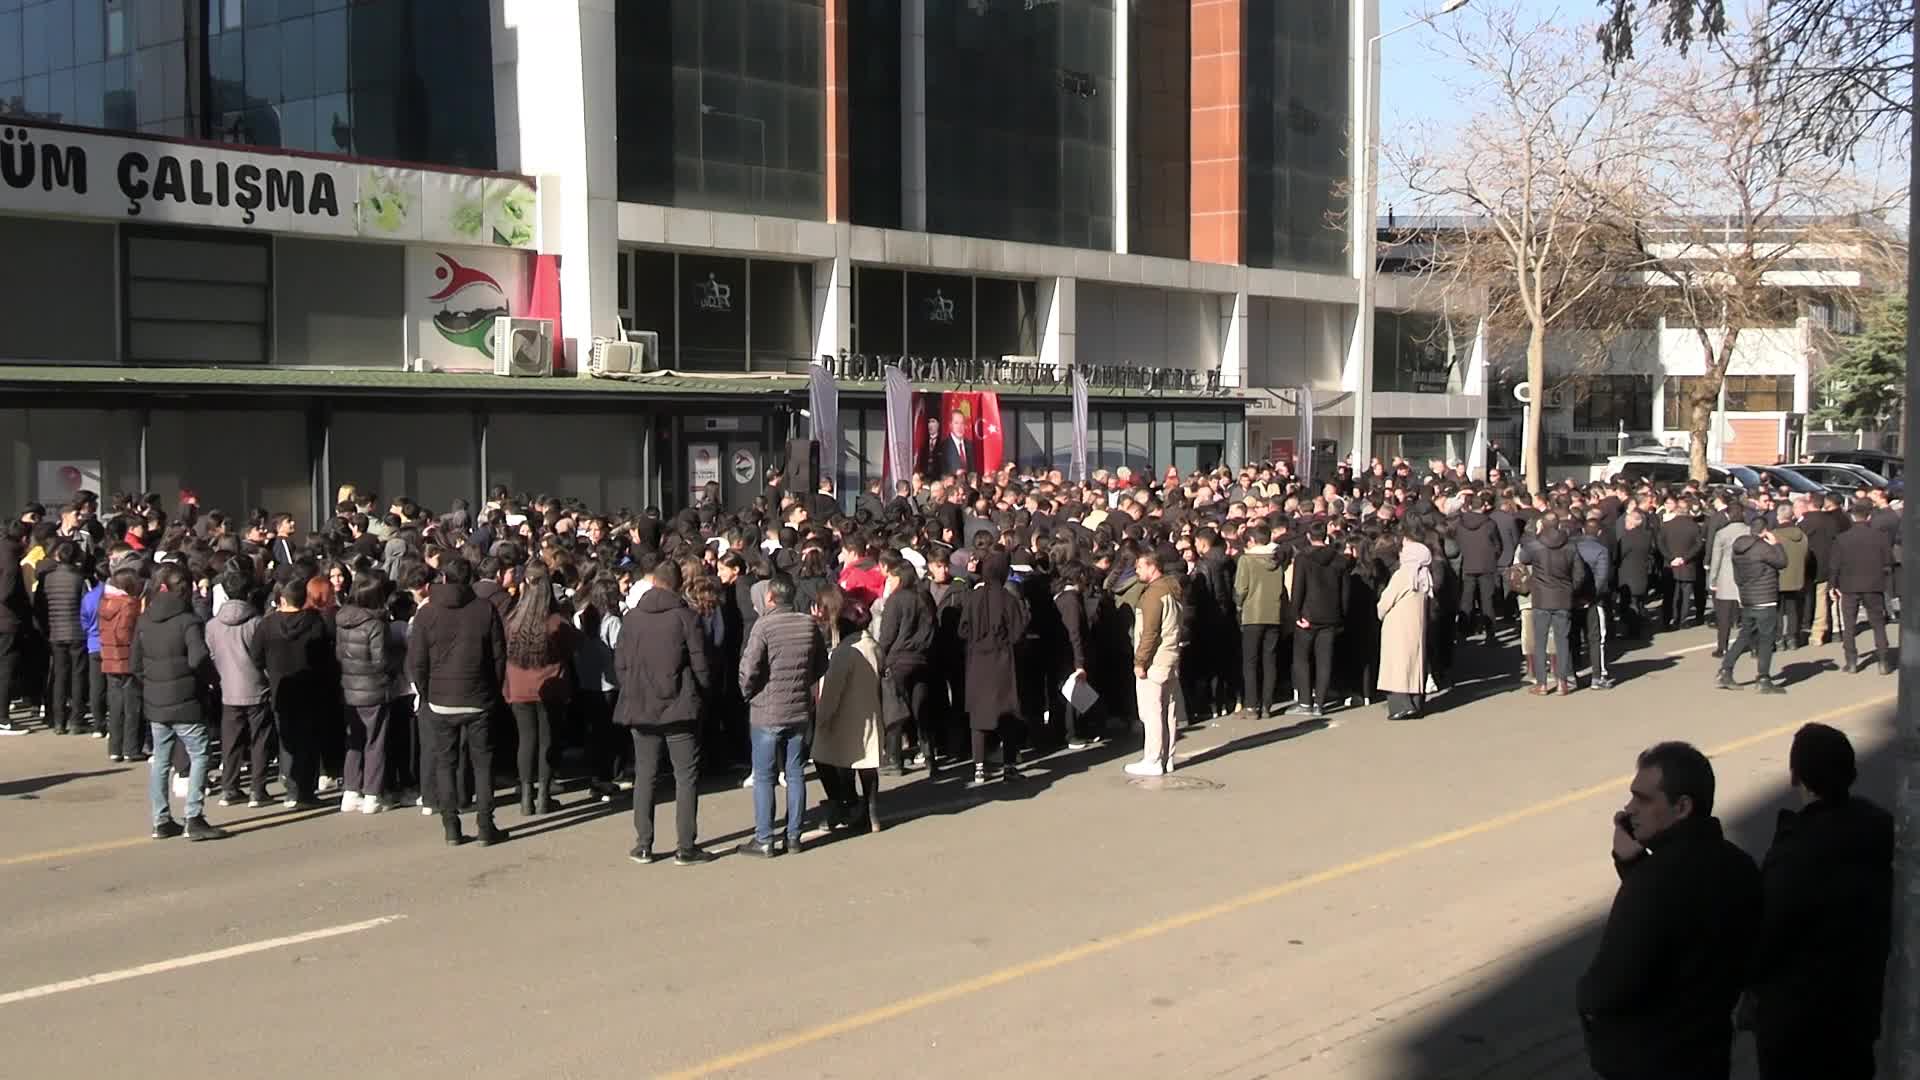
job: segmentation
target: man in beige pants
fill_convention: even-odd
[[[1185,712],[1178,674],[1181,651],[1182,604],[1178,579],[1165,575],[1158,555],[1142,554],[1135,562],[1136,577],[1147,586],[1141,597],[1133,630],[1135,687],[1138,713],[1146,733],[1143,760],[1125,765],[1125,773],[1136,776],[1162,776],[1174,770],[1174,743]]]

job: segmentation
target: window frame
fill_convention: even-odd
[[[275,364],[276,352],[274,238],[268,234],[171,226],[146,226],[122,225],[118,231],[118,308],[121,363],[132,367],[219,367],[270,368]],[[136,319],[133,315],[132,291],[135,283],[194,283],[194,279],[133,274],[132,269],[132,246],[138,240],[186,241],[263,249],[265,256],[263,277],[258,286],[233,281],[225,284],[260,288],[263,294],[263,318],[257,322],[243,319]],[[170,322],[186,325],[259,327],[263,336],[260,361],[241,365],[197,363],[190,361],[140,358],[133,352],[132,327],[135,322]]]

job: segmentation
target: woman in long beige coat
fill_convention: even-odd
[[[867,628],[865,613],[852,604],[841,611],[838,620],[838,643],[830,655],[828,669],[820,684],[812,752],[826,794],[829,830],[861,824],[861,802],[865,802],[865,825],[874,832],[882,827],[877,805],[879,768],[884,727],[877,643]]]
[[[1407,720],[1417,715],[1423,706],[1427,677],[1425,646],[1429,600],[1433,593],[1430,549],[1417,542],[1405,539],[1399,546],[1398,564],[1376,606],[1381,628],[1378,688],[1388,694],[1389,720]]]

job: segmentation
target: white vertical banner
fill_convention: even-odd
[[[819,443],[822,475],[836,478],[836,495],[838,470],[843,457],[838,418],[838,390],[831,372],[825,365],[817,361],[809,366],[809,408],[814,439]]]
[[[1089,393],[1085,372],[1076,364],[1072,372],[1072,449],[1070,465],[1072,482],[1084,482],[1088,475],[1088,447]]]
[[[1313,391],[1309,385],[1301,384],[1298,389],[1296,408],[1299,424],[1296,463],[1299,479],[1304,482],[1312,482],[1312,463],[1315,420]]]
[[[883,499],[892,499],[895,484],[910,480],[914,468],[915,430],[911,382],[906,373],[898,367],[888,367],[884,379],[884,397],[886,406],[887,474]]]

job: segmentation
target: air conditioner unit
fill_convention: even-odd
[[[553,375],[553,324],[551,320],[500,316],[495,318],[490,339],[494,364],[494,374],[498,376],[544,378]]]
[[[622,340],[595,338],[591,355],[591,372],[596,375],[640,373],[659,370],[659,333],[652,331],[624,331]]]

